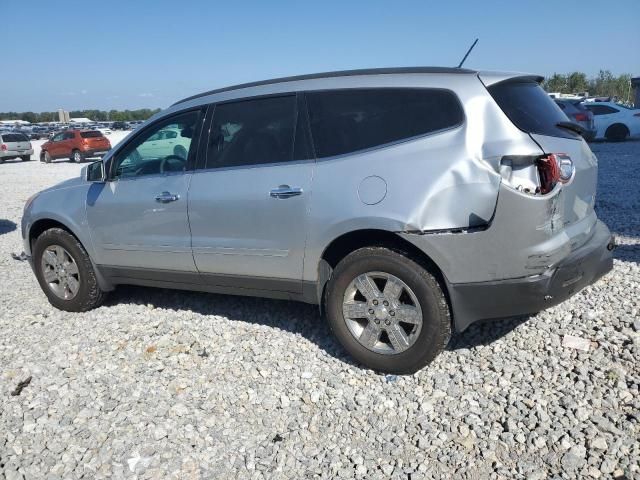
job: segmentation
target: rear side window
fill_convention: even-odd
[[[354,89],[307,93],[311,129],[317,156],[321,158],[358,151],[454,127],[463,123],[463,112],[457,97],[451,91],[438,89],[378,88],[376,89]]]
[[[286,162],[294,159],[294,142],[297,113],[297,101],[295,95],[289,95],[217,104],[215,108],[210,130],[207,152],[207,168],[229,167]]]
[[[90,138],[101,137],[104,135],[99,131],[83,131],[85,132],[81,132],[80,134],[82,138]]]
[[[529,81],[506,81],[494,85],[488,88],[490,94],[507,116],[519,129],[529,133],[575,139],[580,135],[567,129],[556,126],[560,122],[567,122],[568,118],[563,112],[540,86],[537,82]]]

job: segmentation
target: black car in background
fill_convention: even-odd
[[[121,121],[117,121],[112,123],[111,128],[113,130],[127,130],[129,129],[129,125],[125,122]]]

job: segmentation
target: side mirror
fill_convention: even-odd
[[[86,168],[86,177],[85,177],[88,182],[104,182],[106,179],[105,167],[103,161],[101,160],[89,164]]]

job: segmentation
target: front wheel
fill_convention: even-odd
[[[399,374],[413,374],[428,364],[444,349],[451,335],[451,319],[448,304],[440,284],[428,270],[401,253],[383,247],[366,247],[351,253],[338,264],[330,280],[327,291],[327,314],[330,327],[344,348],[361,363],[377,371]]]
[[[33,250],[33,260],[37,279],[43,291],[52,305],[62,310],[73,312],[81,312],[95,308],[102,303],[106,295],[100,288],[90,258],[81,243],[71,233],[59,228],[52,228],[41,234],[35,242]]]
[[[51,157],[48,151],[44,151],[41,155],[41,161],[42,161],[46,163],[51,163],[52,158]]]

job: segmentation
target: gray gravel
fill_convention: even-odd
[[[619,237],[614,271],[564,304],[526,319],[513,319],[477,325],[458,337],[430,367],[410,377],[382,376],[354,365],[328,334],[314,307],[287,302],[140,288],[120,288],[101,309],[82,314],[63,313],[49,306],[26,262],[11,257],[22,252],[19,224],[23,204],[34,191],[79,173],[80,166],[71,164],[7,163],[0,165],[0,383],[0,475],[9,478],[399,478],[415,480],[419,478],[640,478],[640,366],[640,141],[592,145],[601,160],[598,213]],[[592,347],[587,352],[561,346],[565,334],[588,339]],[[16,396],[18,383],[31,379]]]

